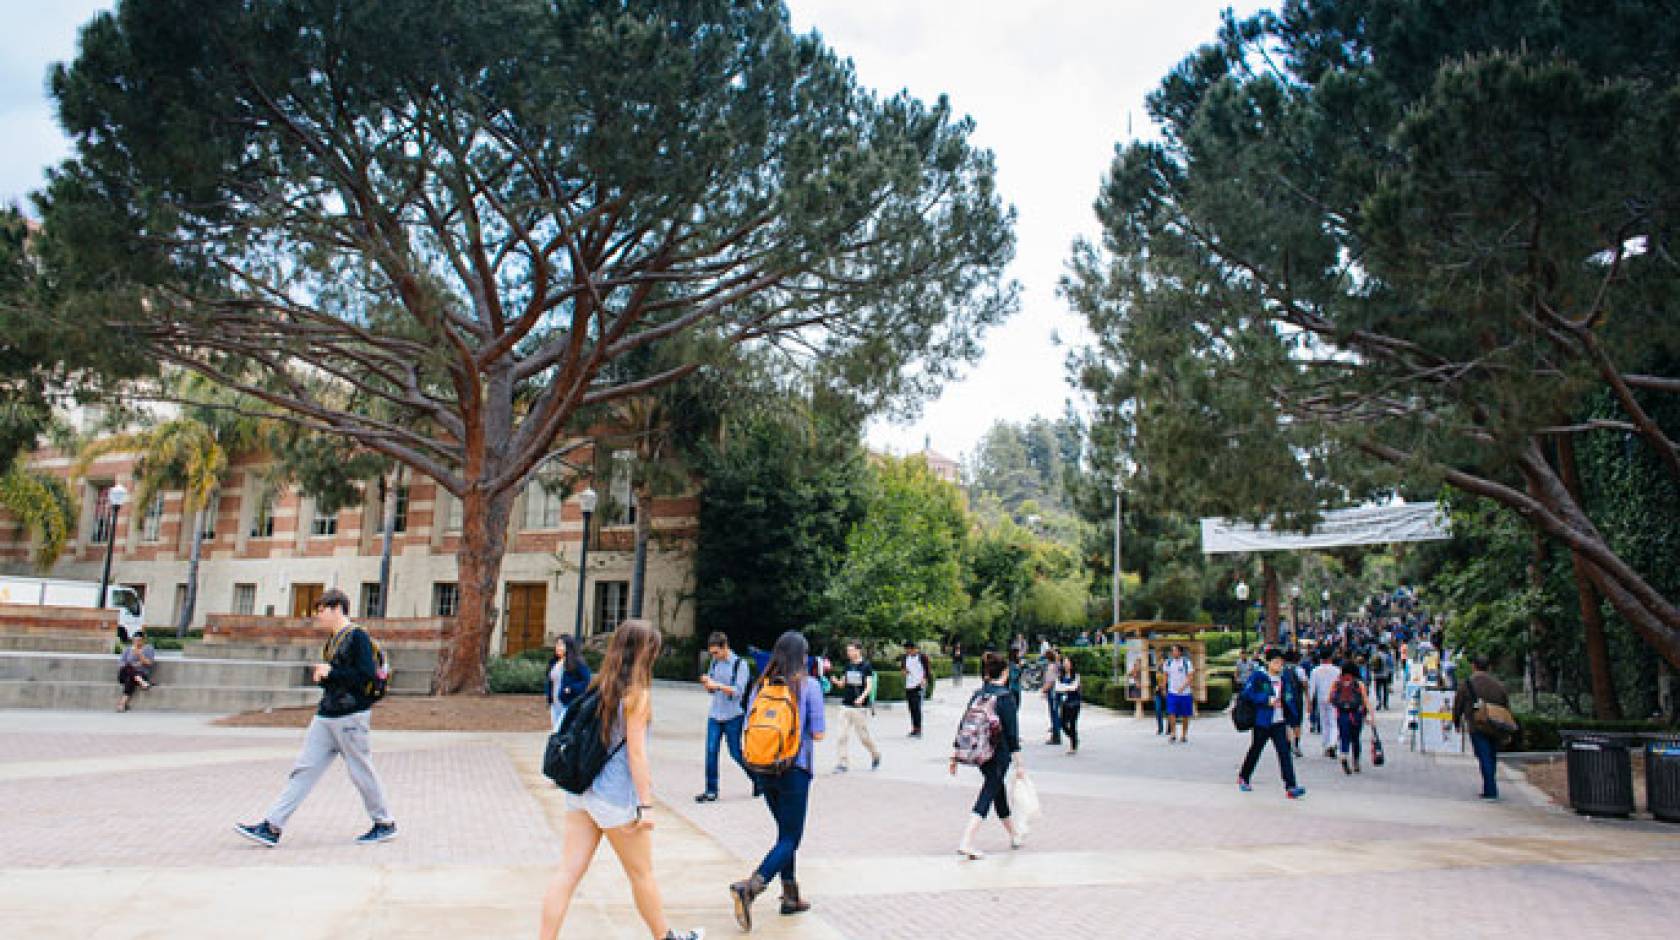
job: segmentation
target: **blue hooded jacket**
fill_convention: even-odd
[[[1273,690],[1269,672],[1265,669],[1256,669],[1250,676],[1241,694],[1256,706],[1255,726],[1261,728],[1267,728],[1280,721],[1298,723],[1302,714],[1301,709],[1302,699],[1294,669],[1287,664],[1280,676],[1282,683],[1282,716],[1278,715],[1270,705]]]

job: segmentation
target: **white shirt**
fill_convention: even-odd
[[[925,675],[920,656],[914,654],[906,656],[905,662],[905,688],[919,688],[923,686],[925,679]]]
[[[1322,663],[1311,672],[1309,679],[1309,687],[1312,694],[1321,707],[1328,707],[1329,694],[1336,681],[1341,674],[1339,669],[1330,663]]]
[[[1194,671],[1191,661],[1185,657],[1178,657],[1167,660],[1164,667],[1168,680],[1168,694],[1182,695],[1191,693],[1191,681]]]

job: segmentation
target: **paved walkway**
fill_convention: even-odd
[[[1269,754],[1247,795],[1233,785],[1245,740],[1219,715],[1195,723],[1191,745],[1166,745],[1149,722],[1088,709],[1079,757],[1041,744],[1047,724],[1041,698],[1024,709],[1025,759],[1047,807],[1024,850],[1012,853],[995,823],[982,830],[987,859],[970,863],[951,853],[979,781],[973,769],[946,775],[947,741],[962,700],[948,692],[928,706],[928,738],[907,741],[904,710],[881,710],[874,724],[886,756],[881,770],[832,775],[833,741],[821,745],[800,881],[818,907],[806,917],[779,918],[767,894],[757,937],[871,940],[1036,933],[1052,922],[1065,938],[1142,936],[1165,917],[1174,938],[1246,936],[1495,937],[1537,923],[1553,936],[1667,935],[1680,865],[1680,827],[1589,821],[1558,811],[1512,779],[1503,804],[1480,803],[1473,760],[1408,754],[1386,718],[1389,764],[1352,778],[1312,751],[1300,764],[1308,799],[1285,801]],[[255,819],[280,788],[302,734],[295,730],[217,729],[204,716],[0,711],[0,919],[5,937],[530,937],[557,849],[562,800],[537,772],[541,736],[378,732],[374,747],[401,826],[401,839],[376,847],[351,844],[367,822],[343,771],[331,771],[273,851],[246,844],[229,830],[233,821]],[[704,925],[713,938],[736,935],[722,886],[746,873],[774,839],[769,815],[726,760],[722,802],[698,806],[705,697],[689,691],[658,690],[653,754],[659,800],[656,863],[674,925]],[[644,938],[617,865],[605,848],[581,890],[564,938]],[[1322,899],[1331,887],[1351,892],[1347,923]],[[1384,919],[1368,912],[1410,903],[1414,915]]]

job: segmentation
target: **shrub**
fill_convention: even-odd
[[[521,651],[516,658],[520,660],[535,662],[545,665],[554,654],[552,647],[538,646]]]
[[[900,670],[881,670],[877,669],[874,674],[876,678],[877,686],[876,701],[902,701],[905,697],[904,675]]]
[[[1200,705],[1200,712],[1215,712],[1222,711],[1229,706],[1233,696],[1233,683],[1229,677],[1214,677],[1210,676],[1206,682],[1207,701]]]
[[[487,664],[487,684],[491,693],[540,694],[544,691],[545,677],[544,663],[536,662],[516,656],[510,658],[492,657]]]
[[[1674,728],[1659,722],[1644,720],[1603,720],[1567,717],[1563,718],[1526,714],[1517,714],[1519,726],[1518,739],[1511,749],[1518,751],[1553,751],[1562,749],[1562,731],[1591,731],[1615,733],[1673,732]]]
[[[1134,706],[1130,699],[1126,698],[1126,683],[1115,683],[1107,686],[1104,690],[1102,701],[1107,707],[1115,709],[1130,709]]]
[[[1111,681],[1106,675],[1087,674],[1081,676],[1081,694],[1084,701],[1095,704],[1104,704]]]

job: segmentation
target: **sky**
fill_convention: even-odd
[[[1216,32],[1220,10],[1232,5],[1242,15],[1267,4],[1241,0],[788,0],[796,28],[819,31],[831,47],[855,62],[861,83],[889,95],[903,88],[926,101],[947,93],[956,111],[976,119],[974,142],[995,152],[1000,193],[1018,210],[1016,258],[1008,274],[1022,286],[1020,310],[1012,320],[988,334],[984,360],[966,369],[915,421],[902,424],[876,423],[867,430],[871,447],[901,453],[920,450],[925,441],[947,456],[967,456],[994,421],[1060,416],[1074,392],[1065,381],[1066,343],[1079,344],[1083,326],[1055,291],[1075,238],[1097,233],[1092,205],[1117,143],[1127,139],[1128,120],[1135,137],[1152,135],[1142,104],[1169,69]],[[10,11],[0,46],[0,202],[21,202],[43,183],[43,171],[68,153],[44,87],[48,66],[74,56],[77,28],[108,0],[50,0]]]

